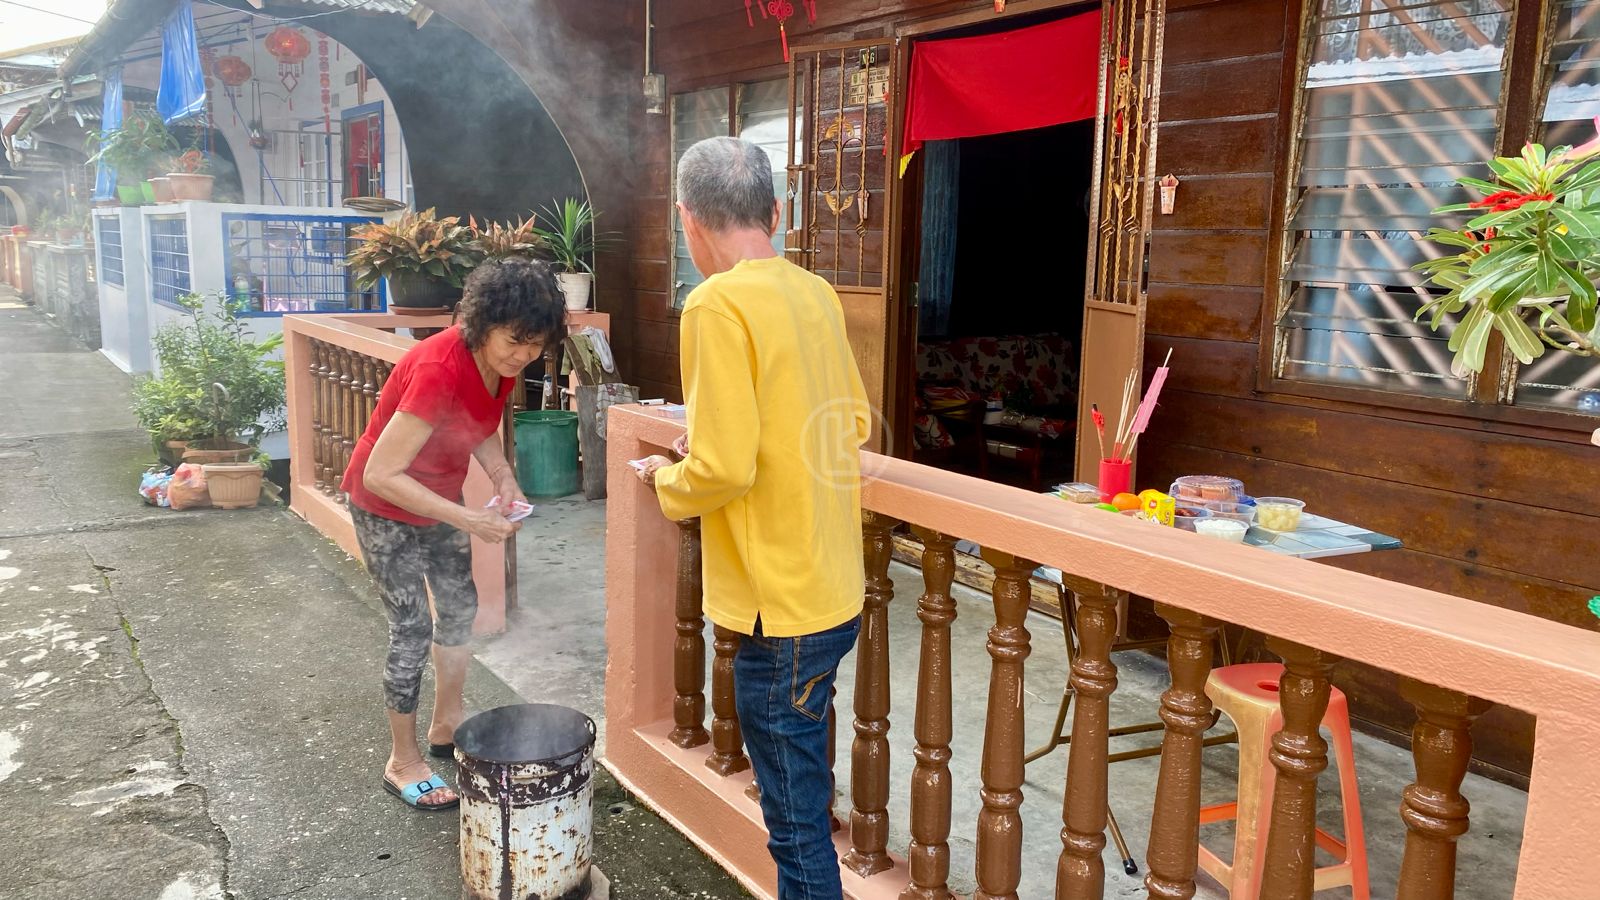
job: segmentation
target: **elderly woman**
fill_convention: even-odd
[[[415,809],[437,811],[457,807],[458,795],[422,760],[417,743],[416,716],[422,673],[431,646],[436,676],[435,700],[428,735],[431,755],[445,758],[453,751],[454,733],[463,716],[463,689],[470,653],[468,642],[477,607],[469,535],[499,543],[521,528],[512,518],[514,503],[525,502],[496,432],[517,377],[564,333],[565,308],[554,277],[545,264],[521,259],[486,262],[469,276],[457,314],[457,324],[417,344],[394,368],[366,431],[355,448],[343,483],[362,555],[384,601],[389,622],[389,646],[383,681],[393,746],[382,779],[384,788]],[[476,459],[488,474],[503,502],[492,508],[469,508],[461,501],[470,459]]]

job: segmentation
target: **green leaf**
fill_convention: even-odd
[[[1516,277],[1508,281],[1494,291],[1488,302],[1490,309],[1495,312],[1514,307],[1523,298],[1528,295],[1530,287],[1534,285],[1543,267],[1542,262],[1538,270],[1527,270],[1519,271]],[[1562,275],[1558,267],[1553,275],[1559,281]],[[1543,290],[1538,293],[1548,293]]]
[[[1562,179],[1558,184],[1555,192],[1563,194],[1579,192],[1600,186],[1600,162],[1592,162],[1574,174]]]
[[[1590,254],[1579,241],[1575,240],[1568,234],[1563,234],[1556,230],[1550,230],[1546,235],[1552,249],[1556,255],[1567,261],[1580,261],[1586,259]]]
[[[1551,254],[1540,253],[1537,258],[1535,276],[1532,281],[1532,289],[1538,296],[1549,296],[1556,293],[1564,282],[1566,273],[1560,262]]]
[[[1492,321],[1487,306],[1479,305],[1473,307],[1453,332],[1448,344],[1449,349],[1456,353],[1452,368],[1456,373],[1481,372],[1484,364],[1488,339],[1492,329]]]
[[[1558,206],[1553,209],[1552,213],[1559,222],[1567,227],[1572,235],[1577,237],[1591,240],[1600,238],[1600,216],[1587,212],[1566,207]]]
[[[1543,353],[1543,345],[1533,330],[1520,315],[1518,309],[1508,309],[1495,314],[1494,320],[1496,328],[1504,335],[1507,346],[1522,364],[1527,365]]]
[[[1472,177],[1461,177],[1457,179],[1457,183],[1461,185],[1478,191],[1486,195],[1495,193],[1502,189],[1501,186],[1484,180]]]
[[[1459,231],[1440,228],[1431,228],[1426,236],[1427,240],[1444,245],[1467,248],[1475,246],[1478,242]]]
[[[1587,333],[1595,329],[1596,323],[1597,305],[1600,305],[1600,297],[1597,293],[1595,285],[1583,273],[1570,269],[1566,269],[1567,279],[1573,290],[1566,307],[1566,319],[1578,332]]]
[[[1536,184],[1534,175],[1524,162],[1519,159],[1502,157],[1488,161],[1488,165],[1506,184],[1522,193],[1530,193],[1534,191]]]

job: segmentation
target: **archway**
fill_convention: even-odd
[[[29,225],[29,213],[27,205],[20,194],[14,189],[8,186],[0,185],[0,194],[8,203],[9,215],[5,218],[9,220],[0,223],[5,224],[25,226]]]

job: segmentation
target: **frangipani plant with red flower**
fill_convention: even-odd
[[[1437,208],[1435,214],[1476,214],[1459,229],[1431,228],[1427,239],[1461,251],[1414,267],[1447,293],[1433,297],[1419,309],[1416,319],[1428,316],[1431,329],[1438,330],[1449,315],[1461,314],[1449,343],[1456,375],[1483,371],[1490,332],[1498,330],[1516,359],[1527,365],[1551,348],[1583,356],[1600,357],[1600,330],[1596,326],[1600,298],[1594,282],[1600,274],[1600,137],[1579,148],[1562,147],[1551,153],[1539,144],[1528,144],[1520,156],[1490,160],[1495,182],[1463,177],[1457,182],[1483,195],[1481,200]]]

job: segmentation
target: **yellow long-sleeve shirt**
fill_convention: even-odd
[[[745,261],[708,279],[689,296],[681,320],[681,362],[690,450],[687,460],[656,471],[657,494],[663,514],[673,519],[701,518],[705,615],[719,626],[751,635],[758,617],[765,636],[798,637],[836,627],[861,613],[864,595],[858,452],[870,435],[871,414],[860,375],[847,339],[841,302],[826,281],[780,258]]]

